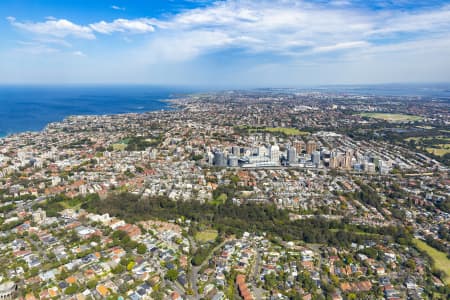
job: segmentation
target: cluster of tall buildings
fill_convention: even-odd
[[[282,151],[279,145],[275,143],[268,146],[263,146],[248,148],[242,148],[238,146],[234,146],[224,151],[217,149],[208,152],[208,161],[211,165],[221,167],[259,167],[270,166],[291,165],[295,165],[299,163],[300,155],[305,152],[312,160],[318,166],[320,162],[320,152],[316,151],[318,146],[316,141],[311,140],[306,143],[302,141],[295,141],[292,145],[290,144],[285,145]]]
[[[230,151],[226,151],[216,150],[208,152],[208,161],[211,165],[221,167],[253,167],[274,166],[278,166],[281,164],[282,154],[279,145],[275,144],[268,147],[264,146],[249,148],[243,148],[236,146],[231,147]]]
[[[353,151],[351,150],[346,150],[344,154],[340,153],[341,152],[334,151],[330,152],[329,157],[329,167],[332,169],[339,169],[337,168],[346,169],[351,169],[352,167]]]
[[[233,146],[225,150],[217,149],[208,150],[208,161],[210,165],[221,167],[240,167],[247,168],[268,167],[285,166],[350,170],[369,172],[373,172],[390,173],[391,167],[385,162],[374,156],[365,156],[350,148],[342,150],[338,149],[329,150],[314,140],[310,140],[306,142],[299,140],[280,146],[276,143],[269,145],[264,145],[256,147],[245,147]]]

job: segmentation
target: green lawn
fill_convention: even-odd
[[[282,133],[286,135],[307,135],[310,133],[303,131],[302,131],[296,128],[275,127],[274,127],[267,127],[263,129],[265,130],[263,131],[277,133]]]
[[[260,132],[281,133],[289,136],[302,135],[307,135],[310,133],[308,132],[302,131],[296,128],[288,127],[261,127],[241,126],[237,126],[237,128],[242,129],[246,129],[249,133]]]
[[[380,234],[374,233],[369,233],[359,230],[358,230],[354,228],[336,229],[332,228],[334,229],[330,229],[331,232],[335,232],[335,233],[339,231],[343,231],[353,233],[359,235],[373,237],[375,238],[380,237]]]
[[[405,141],[409,142],[413,140],[414,141],[418,144],[417,148],[420,149],[422,144],[427,144],[429,140],[430,141],[434,141],[432,145],[425,148],[426,151],[437,156],[443,156],[448,153],[450,153],[450,138],[446,136],[434,136],[430,137],[410,137],[405,139]],[[435,140],[439,140],[437,141],[441,143],[436,143]]]
[[[415,121],[419,121],[423,119],[421,116],[402,114],[381,113],[361,113],[360,116],[365,117],[373,118],[381,120],[383,120],[391,122],[404,122]]]
[[[121,151],[125,150],[125,149],[127,145],[123,143],[115,143],[117,144],[112,144],[113,150],[117,151]]]
[[[196,233],[195,238],[198,241],[202,243],[212,242],[213,241],[217,238],[218,234],[217,230],[216,230],[208,229],[210,230],[206,230]]]
[[[450,260],[445,253],[438,250],[430,246],[423,241],[422,241],[418,239],[413,239],[414,243],[417,247],[419,249],[425,252],[430,256],[433,261],[433,263],[434,267],[442,271],[446,274],[445,282],[446,284],[450,284]]]
[[[80,209],[80,208],[82,204],[81,202],[77,203],[71,203],[64,201],[58,203],[62,204],[60,205],[66,209],[73,209],[75,210]]]
[[[426,148],[426,151],[437,156],[443,156],[448,153],[450,153],[450,144],[436,144],[438,145],[434,145],[434,148],[430,147]]]

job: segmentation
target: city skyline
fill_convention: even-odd
[[[450,59],[447,53],[450,48],[450,5],[443,1],[373,1],[369,4],[364,1],[154,1],[95,1],[71,1],[64,4],[49,0],[40,2],[6,0],[1,2],[0,29],[4,38],[0,50],[0,84],[68,84],[81,83],[104,84],[111,83],[253,87],[266,86],[302,86],[306,85],[444,82],[450,82]]]

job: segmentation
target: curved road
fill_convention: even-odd
[[[214,252],[215,252],[225,244],[228,240],[224,240],[219,244],[212,249],[209,254],[206,258],[202,263],[201,265],[197,266],[191,266],[191,269],[189,273],[189,282],[191,283],[191,287],[193,291],[194,295],[190,296],[188,296],[188,299],[194,300],[199,298],[197,282],[198,282],[198,274],[201,269],[208,263],[212,256]],[[195,247],[196,249],[195,241],[193,244],[193,248]]]

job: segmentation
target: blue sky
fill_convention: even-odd
[[[0,5],[0,84],[58,84],[101,83],[223,86],[291,86],[407,82],[450,82],[450,1],[398,0],[385,1],[337,0],[296,1],[292,0],[230,0],[218,1],[196,0],[119,0],[115,1],[95,0],[66,1],[56,0],[1,0]]]

